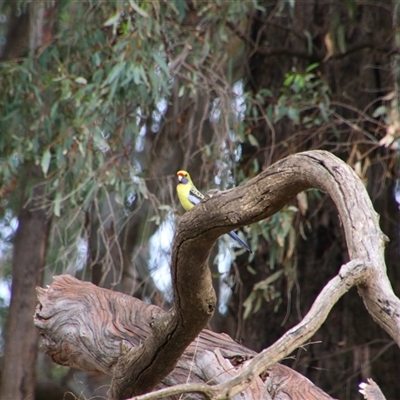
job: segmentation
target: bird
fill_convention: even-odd
[[[203,200],[204,196],[195,186],[188,172],[183,170],[181,170],[176,173],[178,179],[177,190],[178,197],[183,208],[188,211]],[[247,243],[239,237],[234,231],[228,233],[228,235],[251,253],[252,251]]]

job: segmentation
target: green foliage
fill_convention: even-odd
[[[2,76],[0,106],[5,111],[0,121],[0,130],[6,133],[0,137],[0,155],[3,162],[0,171],[0,179],[6,187],[29,164],[39,165],[47,179],[48,194],[54,198],[54,215],[59,216],[63,207],[80,205],[84,207],[89,204],[95,187],[115,183],[120,186],[131,179],[128,173],[133,173],[128,159],[120,154],[126,140],[137,136],[138,128],[135,118],[127,118],[127,98],[141,98],[140,93],[145,92],[153,85],[150,94],[157,100],[161,92],[158,85],[141,73],[143,66],[138,69],[134,61],[126,61],[132,57],[128,44],[120,45],[116,50],[102,30],[102,21],[106,9],[96,7],[86,13],[89,3],[79,2],[70,5],[75,8],[74,21],[70,17],[70,10],[66,7],[60,17],[65,23],[57,41],[45,49],[35,60],[28,58],[20,62],[5,62],[0,65],[0,72]],[[153,58],[145,60],[152,63],[151,68],[155,69]],[[135,110],[141,103],[129,104]],[[93,23],[97,23],[97,29],[93,29]],[[148,85],[145,91],[143,85]]]
[[[64,2],[58,10],[54,40],[31,57],[0,63],[0,108],[4,111],[0,117],[0,172],[1,192],[8,192],[34,164],[42,174],[41,181],[45,188],[45,206],[57,221],[53,228],[52,241],[47,261],[60,272],[69,264],[82,265],[82,237],[85,231],[85,213],[92,209],[102,215],[105,204],[114,204],[110,216],[117,233],[125,226],[128,211],[138,200],[152,198],[147,188],[142,142],[144,137],[157,129],[162,113],[158,111],[161,103],[168,104],[178,82],[178,97],[187,102],[198,97],[201,90],[213,100],[210,112],[216,135],[221,137],[200,149],[204,160],[218,160],[218,177],[229,186],[246,179],[241,170],[237,178],[232,173],[232,167],[240,158],[240,143],[246,141],[259,150],[259,139],[247,130],[248,122],[267,119],[273,124],[285,117],[296,123],[319,125],[329,114],[329,91],[316,72],[318,64],[311,65],[302,73],[293,71],[285,76],[280,97],[273,101],[275,95],[266,87],[255,93],[244,93],[241,82],[232,90],[230,79],[234,79],[235,62],[241,63],[243,41],[232,35],[229,24],[245,28],[246,16],[258,7],[256,3],[219,1],[198,3],[194,14],[191,5],[181,0],[161,3],[128,0],[121,2],[102,2],[98,1]],[[262,236],[270,243],[269,266],[272,270],[289,262],[294,250],[293,209],[288,209],[250,228],[251,247],[256,249]],[[160,224],[169,207],[159,203],[152,197],[154,212],[148,221]],[[262,285],[256,290],[263,298],[273,299],[267,293],[274,284],[268,280],[268,286]],[[251,159],[250,174],[260,173],[259,158]],[[245,312],[250,312],[253,301],[248,300]]]
[[[242,115],[244,124],[236,132],[240,140],[248,142],[254,149],[255,153],[263,151],[259,142],[249,129],[244,130],[246,119],[256,125],[262,121],[267,121],[268,125],[272,126],[285,118],[290,120],[294,124],[309,128],[318,127],[330,120],[332,112],[329,87],[320,77],[317,71],[320,64],[316,63],[310,65],[302,72],[293,71],[286,74],[281,89],[279,97],[275,98],[273,92],[267,88],[261,88],[255,95],[251,92],[243,92],[243,102],[242,106],[245,110]],[[252,225],[249,229],[251,248],[257,249],[261,238],[265,239],[268,244],[268,253],[269,257],[267,264],[271,274],[264,280],[255,285],[252,291],[244,303],[244,318],[248,318],[252,314],[256,313],[261,307],[264,301],[273,303],[276,312],[282,301],[282,294],[278,286],[281,277],[285,276],[289,290],[293,286],[296,272],[295,252],[298,234],[295,228],[294,219],[298,210],[293,206],[285,209],[268,219]],[[248,170],[252,176],[260,173],[261,168],[257,157],[253,157],[247,165]],[[255,254],[250,254],[249,263],[255,259]],[[250,264],[247,269],[252,273],[256,273]],[[299,232],[305,236],[302,223]],[[240,178],[246,180],[241,170]]]
[[[282,93],[277,103],[274,108],[274,121],[276,122],[284,117],[288,118],[296,124],[302,123],[306,128],[310,128],[314,126],[319,126],[324,122],[329,121],[330,105],[329,86],[314,72],[318,67],[318,63],[314,63],[307,67],[304,73],[293,71],[286,74],[282,89]]]
[[[303,73],[294,70],[286,74],[278,97],[275,97],[272,91],[265,87],[258,90],[255,94],[251,92],[247,92],[243,93],[243,123],[249,122],[256,126],[261,123],[267,122],[267,124],[273,131],[273,126],[284,119],[290,120],[294,125],[301,126],[307,129],[318,127],[327,122],[330,121],[333,110],[331,106],[330,92],[329,87],[320,76],[317,71],[319,64],[315,63],[308,66]],[[261,149],[257,139],[247,127],[246,131],[245,126],[240,129],[236,132],[241,141],[246,141],[256,149]],[[261,169],[255,156],[252,160],[251,170],[252,174],[257,174]]]
[[[268,269],[272,272],[267,278],[254,285],[253,290],[243,304],[245,308],[244,314],[244,318],[248,318],[252,313],[256,313],[261,307],[263,301],[269,302],[274,301],[274,308],[276,312],[281,302],[281,293],[275,285],[281,276],[290,274],[294,264],[293,255],[295,250],[297,234],[295,230],[294,219],[298,211],[296,207],[289,206],[269,218],[251,226],[251,248],[258,248],[260,237],[263,237],[267,242],[269,246],[269,256]],[[273,272],[277,267],[281,267]],[[254,258],[253,254],[250,258]]]
[[[40,181],[45,189],[43,206],[49,210],[50,215],[59,218],[59,233],[57,243],[64,250],[68,244],[75,247],[83,228],[83,214],[97,203],[108,202],[110,198],[122,207],[131,207],[133,202],[149,196],[141,162],[145,150],[138,145],[160,117],[157,110],[161,102],[167,103],[177,82],[185,82],[179,88],[179,96],[187,100],[198,97],[198,90],[218,91],[224,99],[217,104],[226,104],[226,94],[222,92],[219,80],[228,59],[240,51],[241,40],[233,43],[227,23],[234,23],[254,8],[253,3],[229,2],[197,3],[196,20],[187,19],[191,5],[181,1],[162,2],[138,1],[106,2],[89,0],[79,2],[65,1],[57,9],[52,41],[28,57],[0,63],[0,107],[2,111],[0,118],[0,193],[9,193],[20,181],[19,176],[26,176],[34,165],[42,176],[27,183],[31,185]],[[122,217],[116,217],[115,224],[118,231],[125,223]],[[154,220],[160,223],[159,204],[155,204],[156,216]],[[24,10],[30,7],[29,1],[19,3]],[[205,146],[205,157],[215,157],[213,148],[207,155]],[[221,113],[222,125],[230,117]],[[57,259],[55,250],[50,258]],[[46,5],[53,8],[53,2]]]
[[[267,278],[259,282],[254,286],[253,290],[244,302],[243,305],[245,309],[243,317],[246,319],[253,313],[253,314],[257,313],[260,309],[264,301],[268,302],[272,301],[276,301],[275,311],[277,310],[280,303],[281,298],[281,294],[276,288],[275,284],[279,278],[283,275],[283,270],[281,269],[271,274],[271,275]]]

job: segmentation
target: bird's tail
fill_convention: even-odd
[[[252,252],[252,251],[247,243],[239,237],[234,231],[228,233],[229,236],[236,241],[243,247],[249,251],[251,254]]]

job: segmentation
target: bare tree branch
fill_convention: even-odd
[[[285,47],[269,47],[265,45],[261,45],[257,42],[253,41],[249,35],[241,30],[231,22],[227,22],[227,27],[231,30],[242,40],[248,45],[253,53],[257,53],[268,57],[279,56],[292,56],[303,59],[310,60],[310,62],[323,62],[331,59],[338,60],[343,59],[357,52],[367,49],[374,50],[381,53],[396,54],[400,52],[400,47],[389,44],[393,36],[391,31],[385,36],[378,39],[370,40],[362,40],[348,47],[344,52],[339,50],[328,56],[328,52],[313,48],[311,52],[307,48],[307,37],[303,32],[299,32],[291,27],[285,26],[269,21],[265,21],[266,25],[274,26],[279,28],[284,29],[304,41],[304,49]]]

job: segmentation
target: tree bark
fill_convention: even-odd
[[[21,187],[21,208],[18,215],[18,226],[14,243],[12,266],[12,278],[11,299],[7,323],[2,376],[0,388],[0,398],[6,400],[33,399],[35,390],[35,373],[38,335],[31,319],[32,314],[35,308],[35,287],[42,283],[50,225],[50,221],[42,204],[43,186],[34,186],[42,176],[42,172],[38,168],[27,163],[20,177]],[[51,39],[52,21],[58,5],[56,1],[52,6],[46,9],[44,2],[37,1],[27,5],[26,10],[22,12],[16,3],[11,5],[10,20],[4,49],[0,57],[0,61],[12,60],[34,54],[37,49]],[[26,194],[32,188],[32,194]]]
[[[237,377],[212,391],[213,398],[221,398],[221,389],[233,396],[241,391],[274,363],[287,355],[311,336],[325,320],[330,309],[335,303],[351,286],[356,285],[368,311],[376,322],[400,345],[400,301],[394,294],[387,276],[383,255],[385,237],[380,230],[377,216],[361,181],[350,167],[330,153],[323,151],[311,151],[291,156],[278,162],[244,185],[225,192],[213,193],[181,219],[174,241],[171,264],[175,304],[168,313],[154,312],[148,322],[152,331],[141,344],[135,348],[127,344],[121,346],[121,356],[113,366],[113,380],[111,388],[111,398],[120,400],[134,395],[148,392],[173,370],[179,358],[209,320],[215,307],[215,298],[207,265],[208,257],[212,247],[219,236],[235,228],[261,220],[276,212],[298,193],[314,186],[330,195],[337,207],[344,231],[351,262],[325,288],[308,314],[299,325],[288,332],[273,346],[254,358]],[[102,335],[102,328],[108,323],[93,327],[89,330]],[[40,315],[41,305],[35,322],[46,320],[51,316]],[[86,339],[89,335],[85,332],[81,332]],[[122,317],[117,313],[114,318]],[[324,303],[328,297],[328,304]]]
[[[12,268],[12,277],[11,300],[7,324],[2,377],[0,389],[0,398],[4,400],[22,400],[28,398],[33,399],[35,390],[35,366],[37,354],[37,347],[38,333],[31,319],[35,309],[36,299],[35,287],[42,284],[43,275],[50,223],[45,211],[34,198],[42,195],[41,190],[36,188],[33,192],[34,199],[22,207],[18,216],[18,225],[14,245]]]

